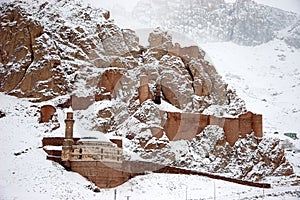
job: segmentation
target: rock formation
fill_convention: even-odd
[[[0,18],[0,82],[0,91],[37,102],[52,100],[58,109],[72,106],[76,111],[77,117],[85,122],[76,121],[85,129],[91,129],[123,137],[125,141],[123,146],[129,153],[124,155],[127,160],[137,157],[155,162],[184,167],[203,167],[204,163],[199,161],[208,158],[212,168],[203,168],[209,171],[220,172],[231,172],[234,177],[259,177],[249,175],[252,171],[244,167],[237,173],[232,162],[245,162],[254,154],[246,155],[242,160],[233,160],[232,152],[244,153],[244,150],[236,151],[240,148],[252,149],[251,145],[244,145],[239,141],[256,140],[262,136],[261,116],[247,112],[245,104],[234,91],[227,89],[227,85],[210,62],[205,59],[205,52],[196,46],[182,47],[178,44],[173,44],[172,37],[168,32],[157,28],[149,36],[149,47],[139,45],[138,38],[132,30],[118,28],[109,17],[109,12],[99,9],[95,9],[70,0],[53,1],[49,2],[31,4],[24,1],[2,4]],[[275,147],[266,158],[262,155],[257,156],[258,162],[253,164],[259,169],[269,166],[268,174],[290,174],[292,170],[284,170],[291,167]],[[43,107],[41,122],[48,121],[55,112]],[[176,152],[178,148],[171,146],[178,143],[186,143],[180,151],[190,150],[196,154],[196,159],[189,151],[184,154]],[[261,148],[268,146],[267,140],[262,143],[257,142],[257,153],[262,154]],[[274,162],[267,159],[273,156],[277,158]],[[245,170],[249,171],[244,175]]]
[[[53,119],[54,115],[56,112],[56,111],[55,107],[54,107],[50,105],[45,105],[41,107],[40,112],[40,123],[49,122]]]

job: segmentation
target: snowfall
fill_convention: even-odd
[[[90,188],[96,188],[94,184],[78,174],[67,171],[60,165],[54,162],[46,160],[46,154],[43,150],[41,142],[43,137],[51,135],[49,125],[37,123],[39,119],[38,106],[43,105],[31,103],[28,99],[20,99],[0,93],[0,109],[6,116],[0,119],[0,132],[1,136],[0,145],[0,200],[25,199],[105,199],[131,200],[154,199],[161,200],[170,199],[174,200],[195,199],[299,199],[300,193],[300,186],[288,186],[281,184],[289,180],[281,179],[272,179],[271,184],[273,185],[271,189],[256,188],[194,175],[178,175],[150,173],[142,176],[138,176],[115,188],[109,189],[100,189],[100,193],[96,193]],[[291,144],[286,151],[287,160],[292,163],[296,174],[300,176],[300,139],[294,140],[285,136],[286,132],[300,133],[300,49],[291,48],[278,38],[265,44],[253,47],[240,46],[230,42],[222,43],[213,43],[199,44],[207,53],[219,72],[230,87],[235,89],[240,97],[246,101],[247,108],[254,112],[264,114],[264,137],[278,137],[282,142]],[[122,27],[135,28],[139,34],[139,23],[131,24],[123,19],[116,22]],[[58,116],[61,126],[56,132],[61,132],[61,137],[64,131],[63,122],[66,110],[59,110]],[[120,15],[115,18],[121,19]]]

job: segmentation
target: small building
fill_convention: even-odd
[[[67,169],[80,174],[96,184],[96,185],[100,187],[107,188],[115,187],[127,181],[131,177],[131,173],[123,171],[123,151],[121,147],[122,141],[115,139],[112,140],[117,142],[113,143],[110,139],[106,138],[104,134],[99,132],[91,132],[87,131],[83,134],[87,134],[91,133],[92,137],[84,137],[75,142],[73,135],[73,131],[74,121],[72,112],[67,112],[67,118],[65,121],[66,127],[65,131],[65,135],[62,147],[61,156],[62,165]]]
[[[284,133],[284,135],[289,137],[293,139],[297,139],[297,133]]]
[[[117,147],[117,145],[106,139],[92,137],[90,138],[83,138],[78,141],[76,145],[72,145],[72,151],[70,160],[73,161],[94,161],[111,162],[122,163],[123,156],[122,151],[122,149]]]

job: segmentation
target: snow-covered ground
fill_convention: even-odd
[[[300,51],[289,47],[283,42],[279,40],[275,40],[265,44],[253,47],[247,47],[241,46],[231,43],[221,43],[199,44],[208,54],[218,70],[230,87],[236,89],[239,96],[246,101],[247,109],[264,115],[264,129],[267,134],[277,131],[282,132],[300,132],[300,126],[299,122],[300,118],[300,67],[299,63],[300,59]]]
[[[92,183],[76,173],[66,171],[63,167],[54,162],[46,160],[46,154],[41,147],[41,141],[42,137],[50,135],[49,130],[52,126],[38,124],[39,117],[37,104],[30,103],[27,99],[20,99],[2,94],[0,94],[1,110],[7,115],[0,119],[0,130],[1,134],[0,147],[1,152],[0,157],[1,162],[0,169],[0,200],[25,199],[108,199],[113,199],[116,191],[116,199],[129,199],[134,200],[149,199],[156,199],[160,200],[171,199],[212,199],[215,197],[218,199],[298,199],[300,195],[300,186],[281,186],[280,184],[288,180],[281,179],[279,184],[274,180],[274,184],[272,189],[263,189],[240,185],[199,176],[187,175],[151,174],[133,178],[124,184],[116,188],[110,189],[101,189],[101,193],[96,193],[89,189],[95,187]],[[65,115],[66,110],[59,110],[58,115],[59,122]],[[61,127],[54,132],[63,134],[64,130],[63,122],[61,122]]]
[[[214,195],[218,199],[300,199],[300,186],[281,186],[277,184],[271,189],[260,189],[197,176],[152,174],[137,177],[114,189],[101,189],[101,193],[95,193],[88,187],[93,184],[78,174],[65,171],[62,166],[46,160],[46,153],[40,148],[42,137],[51,135],[48,131],[51,127],[38,124],[39,113],[35,104],[30,103],[25,99],[19,99],[0,94],[0,110],[5,113],[6,117],[0,119],[0,132],[1,136],[0,145],[0,200],[21,199],[113,199],[116,189],[116,199],[128,199],[132,200],[151,199],[214,199]],[[236,89],[239,96],[246,101],[247,109],[264,115],[264,130],[266,137],[276,137],[293,144],[292,151],[286,152],[288,160],[293,164],[296,173],[300,175],[300,140],[292,140],[283,135],[284,132],[295,132],[300,134],[300,50],[291,48],[282,41],[276,40],[254,47],[248,47],[240,46],[230,42],[226,43],[199,44],[208,54],[219,72],[230,87]],[[115,17],[112,11],[112,16],[121,27],[139,29],[141,33],[147,30],[147,25],[142,25],[125,16],[131,16],[130,9],[137,1],[126,2],[126,6],[119,1],[115,1],[115,10],[121,12],[123,7],[127,8]],[[256,0],[258,2],[279,7],[283,9],[300,13],[299,0],[282,0],[278,1]],[[64,133],[63,121],[65,113],[61,109],[58,113],[58,118],[62,126],[52,134]],[[112,6],[106,2],[101,4],[101,1],[92,1],[93,4]],[[276,130],[280,134],[273,134]]]

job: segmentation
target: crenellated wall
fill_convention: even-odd
[[[190,113],[169,112],[161,111],[161,116],[166,115],[167,119],[161,123],[167,135],[170,140],[181,140],[179,139],[191,140],[202,131],[203,131],[206,126],[211,125],[217,125],[223,127],[227,141],[232,145],[237,141],[239,137],[244,137],[249,134],[253,131],[256,137],[263,137],[262,126],[262,115],[254,114],[252,112],[248,112],[239,116],[238,118],[222,118],[209,115]]]
[[[232,146],[235,144],[239,137],[244,137],[248,134],[254,132],[256,137],[263,137],[262,115],[258,114],[253,114],[252,112],[248,112],[241,115],[240,114],[238,118],[218,117],[211,115],[206,115],[198,113],[187,113],[173,112],[161,111],[161,118],[162,120],[161,125],[166,133],[168,138],[171,140],[191,140],[202,131],[203,131],[206,126],[211,125],[217,125],[223,128],[224,130],[227,142]],[[149,99],[153,99],[149,88],[147,76],[141,76],[139,90],[138,88],[140,104]],[[191,47],[191,52],[193,49]],[[180,47],[177,48],[181,49]]]

